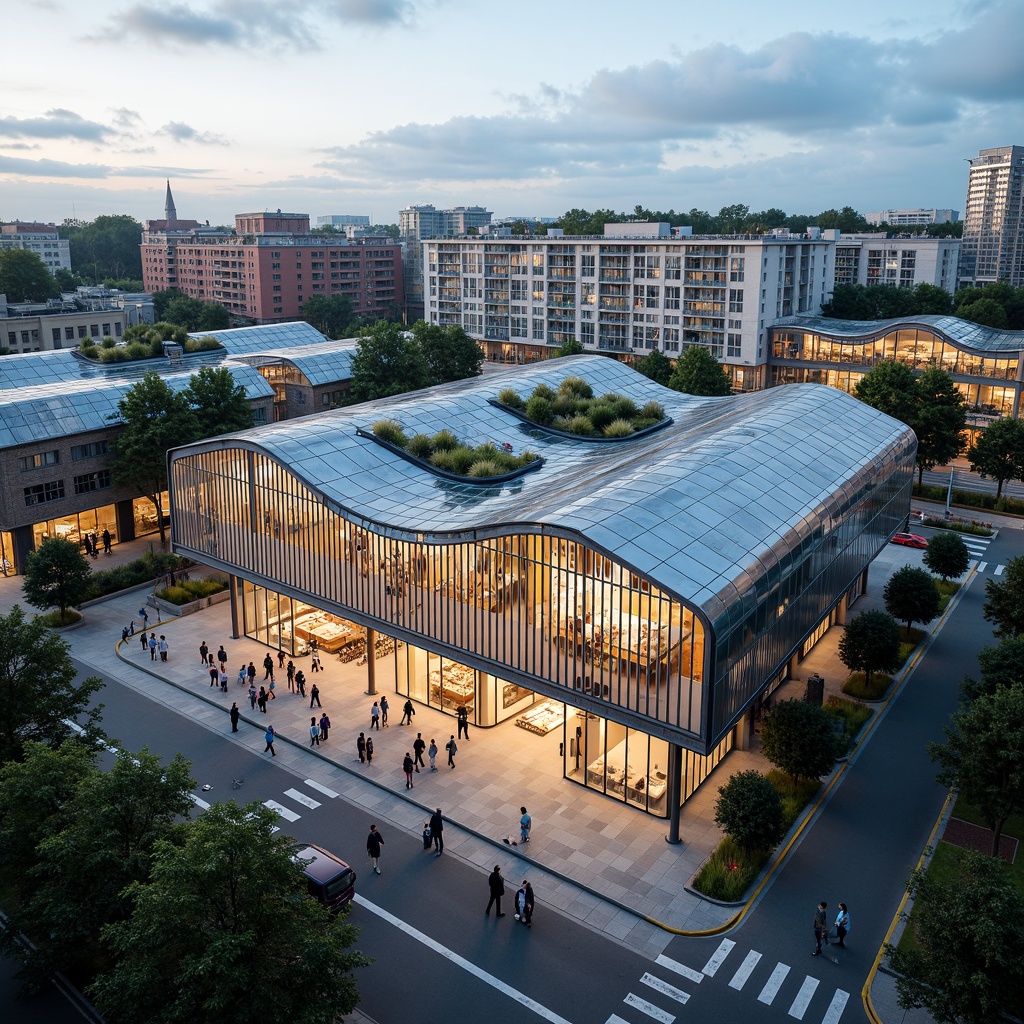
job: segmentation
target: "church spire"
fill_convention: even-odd
[[[165,221],[172,222],[177,220],[176,210],[169,182],[167,179],[166,197],[165,202]]]

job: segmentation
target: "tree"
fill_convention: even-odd
[[[914,622],[928,623],[938,615],[941,598],[932,576],[926,570],[908,565],[894,573],[887,582],[883,592],[885,608],[897,620],[905,622],[908,633]]]
[[[969,565],[969,551],[962,538],[956,533],[944,531],[932,538],[923,556],[924,565],[933,572],[942,577],[944,581],[962,576],[967,570]]]
[[[227,329],[230,325],[230,315],[227,309],[218,304],[205,302],[179,293],[172,297],[164,304],[161,314],[161,321],[185,327],[188,332],[213,331]]]
[[[421,319],[412,326],[411,330],[428,364],[434,381],[440,383],[470,378],[478,375],[484,360],[484,353],[478,344],[458,325],[443,326],[429,323]]]
[[[700,346],[690,346],[676,361],[668,386],[674,390],[695,396],[724,396],[730,394],[731,384],[727,373],[707,349]]]
[[[23,594],[30,605],[43,610],[56,606],[59,610],[61,624],[65,623],[67,609],[82,602],[87,595],[91,574],[91,567],[77,545],[61,537],[52,537],[41,542],[37,550],[29,554],[23,585]]]
[[[236,383],[231,371],[224,367],[208,367],[203,367],[191,376],[189,385],[184,394],[192,406],[196,424],[195,440],[250,428],[253,424],[252,410],[243,385]]]
[[[977,434],[967,453],[968,460],[975,471],[993,477],[997,482],[997,498],[1001,496],[1002,488],[1006,481],[1024,476],[1024,423],[1012,418],[1002,418],[992,422],[982,431]]]
[[[659,384],[667,387],[672,374],[673,365],[671,360],[660,350],[654,349],[636,363],[635,368],[640,373]]]
[[[953,297],[949,292],[942,288],[922,281],[913,288],[915,304],[913,314],[940,315],[950,315],[953,310]]]
[[[0,249],[0,294],[5,294],[9,302],[40,302],[60,295],[59,286],[38,254],[24,249]]]
[[[555,352],[553,358],[558,358],[575,355],[584,354],[586,350],[582,343],[573,337],[563,342]]]
[[[794,785],[799,778],[817,779],[831,771],[836,761],[837,746],[832,717],[822,709],[809,702],[792,699],[778,702],[762,724],[762,751],[769,761],[792,778]]]
[[[79,273],[88,273],[89,279],[95,283],[107,278],[143,278],[140,243],[143,225],[129,215],[101,215],[91,222],[76,220],[64,220],[60,230],[61,237],[69,238],[72,267]]]
[[[133,487],[152,502],[158,518],[161,542],[166,538],[161,496],[167,486],[166,465],[166,452],[171,448],[190,443],[197,438],[197,421],[187,393],[174,391],[156,372],[150,371],[127,391],[118,403],[118,415],[123,425],[114,445],[114,455],[111,465],[112,475],[117,485]]]
[[[1008,329],[1009,321],[1004,307],[991,298],[983,298],[974,302],[959,306],[956,311],[957,317],[985,326],[998,329]]]
[[[882,360],[854,386],[854,395],[866,404],[877,410],[895,418],[912,427],[916,410],[916,385],[914,373],[906,364],[892,360]]]
[[[769,779],[754,769],[734,774],[720,789],[715,806],[715,822],[741,847],[748,850],[774,848],[784,835],[782,801],[778,791]]]
[[[1024,902],[1001,862],[970,851],[962,855],[955,871],[945,878],[920,869],[914,872],[907,887],[914,901],[915,946],[902,949],[887,943],[885,950],[896,979],[899,1003],[904,1010],[924,1006],[936,1021],[960,1024],[991,1024],[1004,1019],[1003,1012],[1018,1013],[1024,999],[1024,964],[1016,938],[1024,910]]]
[[[985,587],[986,598],[983,607],[983,615],[986,620],[995,624],[994,635],[999,638],[1024,636],[1024,556],[1018,556],[1007,563],[1005,572],[1001,579],[987,579]]]
[[[109,926],[103,934],[118,959],[113,969],[97,978],[88,993],[102,1011],[123,1024],[176,1024],[200,1020],[242,1024],[257,1020],[270,1024],[330,1024],[353,1010],[358,1000],[353,970],[370,962],[358,952],[348,951],[358,934],[344,914],[335,915],[308,896],[300,865],[292,861],[292,841],[273,833],[277,815],[257,802],[241,808],[234,803],[216,804],[188,826],[184,845],[158,841],[150,880],[128,888],[133,910],[130,921]]]
[[[355,402],[362,402],[425,388],[433,383],[430,368],[417,342],[398,325],[379,320],[374,326],[362,330],[352,359],[350,397]]]
[[[302,319],[314,327],[327,337],[332,339],[344,337],[347,329],[359,319],[354,314],[351,300],[348,296],[340,295],[325,296],[321,295],[314,295],[306,299],[302,307]]]
[[[32,741],[57,745],[74,733],[67,722],[85,716],[85,725],[89,736],[97,735],[102,704],[88,711],[93,695],[104,686],[98,677],[90,676],[76,684],[77,671],[71,660],[68,643],[37,619],[27,620],[20,607],[16,606],[0,620],[0,763],[21,759],[25,744]]]
[[[899,663],[900,636],[898,623],[889,613],[879,610],[871,610],[858,615],[847,624],[839,642],[839,656],[844,665],[852,672],[862,671],[865,676],[865,682],[868,686],[875,671],[894,672]]]
[[[951,373],[932,366],[923,372],[915,381],[916,409],[912,426],[918,438],[917,461],[920,484],[923,480],[923,472],[948,463],[960,453],[964,446],[966,418],[966,409],[963,395],[956,386]]]
[[[967,707],[953,712],[950,726],[945,729],[947,739],[944,744],[931,743],[928,749],[930,758],[941,766],[936,780],[942,785],[959,787],[962,798],[978,810],[992,833],[991,856],[997,856],[1003,827],[1009,816],[1024,808],[1024,686],[1017,684],[977,696]]]
[[[1024,683],[1024,636],[1006,636],[995,646],[982,649],[979,653],[980,682],[966,677],[961,687],[961,695],[964,702],[969,703],[981,695],[994,692],[998,689]]]

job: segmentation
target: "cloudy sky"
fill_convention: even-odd
[[[809,213],[849,204],[861,211],[910,206],[963,208],[968,157],[987,147],[1024,143],[1024,4],[1017,0],[868,0],[841,4],[818,0],[632,0],[286,0],[21,0],[5,8],[0,83],[0,220],[86,218],[123,211],[142,219],[162,216],[165,177],[171,178],[179,216],[224,223],[237,212],[279,208],[312,214],[359,213],[390,223],[407,203],[484,204],[497,215],[557,215],[572,207],[717,209],[732,202]]]

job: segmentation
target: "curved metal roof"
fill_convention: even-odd
[[[277,348],[288,348],[299,345],[317,345],[327,340],[324,335],[309,324],[302,321],[263,325],[215,331],[191,332],[188,336],[194,339],[208,337],[216,338],[225,348],[229,354],[256,352]]]
[[[256,366],[286,363],[298,369],[313,386],[347,380],[352,377],[351,364],[358,340],[353,338],[319,342],[297,348],[282,348],[262,350],[255,353],[239,353],[231,358]]]
[[[907,427],[845,394],[821,385],[794,385],[725,398],[696,398],[665,389],[613,359],[581,356],[515,368],[410,394],[218,438],[173,452],[174,459],[193,451],[247,446],[266,453],[352,518],[370,520],[383,530],[443,537],[467,531],[508,532],[542,524],[568,529],[717,618],[741,597],[786,548],[791,550],[840,511],[848,494],[883,477],[894,457],[912,462],[916,439]],[[556,387],[568,373],[586,378],[596,393],[617,392],[641,403],[657,399],[675,422],[640,440],[598,445],[549,435],[488,404],[506,385],[526,396],[540,382]],[[499,486],[451,482],[413,465],[355,431],[383,418],[396,419],[409,434],[450,429],[466,442],[509,442],[517,453],[528,446],[546,459],[540,470]]]
[[[997,330],[952,316],[922,314],[917,316],[875,321],[857,321],[827,318],[822,316],[799,315],[781,318],[775,321],[771,328],[791,328],[809,331],[832,337],[868,341],[896,330],[920,328],[929,330],[951,343],[981,354],[998,352],[1017,353],[1024,351],[1024,331]]]

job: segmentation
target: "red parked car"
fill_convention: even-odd
[[[915,534],[899,532],[892,537],[892,543],[919,549],[923,549],[928,547],[928,542],[924,537]]]

